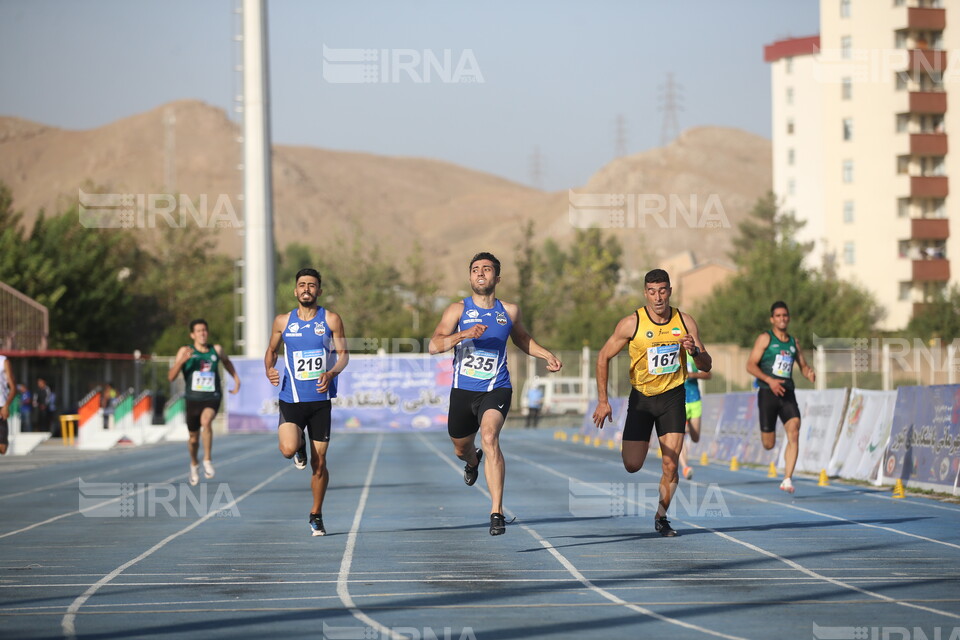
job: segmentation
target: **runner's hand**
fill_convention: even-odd
[[[612,410],[608,402],[603,401],[598,403],[598,405],[593,415],[593,421],[597,428],[602,429],[604,424],[609,419],[612,423]]]

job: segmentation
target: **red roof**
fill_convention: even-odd
[[[811,55],[819,52],[820,48],[820,35],[815,35],[799,38],[793,38],[778,41],[764,47],[764,60],[769,63],[774,62],[782,58],[803,55]]]

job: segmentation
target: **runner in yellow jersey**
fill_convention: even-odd
[[[652,430],[655,425],[662,454],[662,473],[659,489],[660,500],[655,517],[655,530],[665,537],[677,536],[666,515],[678,482],[678,457],[682,448],[686,419],[685,403],[686,353],[690,354],[700,371],[709,372],[713,362],[700,340],[696,322],[690,315],[670,306],[669,301],[672,292],[668,273],[661,269],[654,269],[644,276],[644,291],[646,305],[621,320],[599,354],[596,371],[598,391],[598,405],[592,419],[599,429],[613,416],[607,394],[609,361],[629,344],[631,389],[622,440],[622,458],[625,469],[632,474],[643,466],[648,452]]]

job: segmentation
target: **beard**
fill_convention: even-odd
[[[489,283],[484,286],[474,284],[470,285],[474,293],[481,296],[486,296],[491,294],[495,288],[495,284]]]
[[[299,304],[305,307],[311,306],[317,301],[317,297],[312,295],[308,293],[303,293],[298,299]]]

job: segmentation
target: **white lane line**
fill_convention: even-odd
[[[757,553],[779,561],[809,576],[877,599],[882,601],[941,615],[960,620],[960,615],[945,611],[913,604],[909,602],[864,589],[840,580],[823,575],[807,568],[794,561],[714,529],[675,518],[678,522],[682,522],[686,525],[713,533],[724,539],[747,548]],[[551,468],[519,455],[511,454],[512,457],[569,481],[584,482],[572,476],[565,475]],[[625,500],[641,507],[639,502],[630,498],[624,497]],[[613,491],[606,491],[613,497]],[[602,492],[602,487],[596,487]]]
[[[877,525],[817,511],[791,504],[759,497],[716,485],[720,491],[766,504],[787,508],[833,520],[885,531],[953,548],[960,549],[960,544],[953,543],[880,525]],[[580,454],[569,454],[574,456],[621,467],[621,463]],[[649,469],[641,469],[640,472],[660,478],[660,474]],[[706,488],[708,486],[695,481],[688,481],[691,484]],[[561,454],[562,450],[551,447],[546,447]]]
[[[712,636],[733,640],[745,640],[738,636],[732,636],[666,616],[636,604],[628,602],[608,591],[597,586],[584,576],[579,570],[548,541],[529,525],[521,524],[519,526],[541,544],[576,580],[595,593],[615,604],[655,619]],[[421,434],[417,434],[419,439],[458,474],[462,474],[462,469]],[[483,487],[477,488],[490,499],[490,493]],[[505,508],[505,515],[515,518],[515,514]]]
[[[351,566],[356,545],[357,534],[369,494],[372,481],[383,439],[383,433],[378,436],[368,469],[351,528],[348,535],[337,580],[337,593],[342,603],[355,618],[384,636],[399,640],[403,640],[403,636],[397,633],[363,613],[355,604],[350,594],[348,585]]]
[[[75,599],[68,608],[61,622],[61,627],[65,638],[72,640],[76,638],[75,620],[77,611],[102,587],[106,585],[128,568],[148,557],[172,541],[221,513],[219,510],[209,512],[197,520],[175,533],[168,536],[143,553],[113,570],[88,588],[83,594]],[[281,470],[275,473],[223,507],[228,510],[236,506],[247,497],[258,491],[283,474],[290,470],[291,466],[285,466]]]
[[[60,520],[69,517],[98,509],[106,505],[114,503],[124,499],[129,499],[134,496],[141,494],[147,491],[151,488],[151,484],[145,484],[142,488],[132,493],[126,494],[80,509],[61,514],[19,529],[0,534],[1,539],[28,531]],[[218,463],[219,466],[225,466],[234,462],[245,459],[257,454],[257,451],[251,451]],[[183,472],[160,482],[159,484],[167,484],[183,478]],[[70,482],[77,482],[73,480]]]

